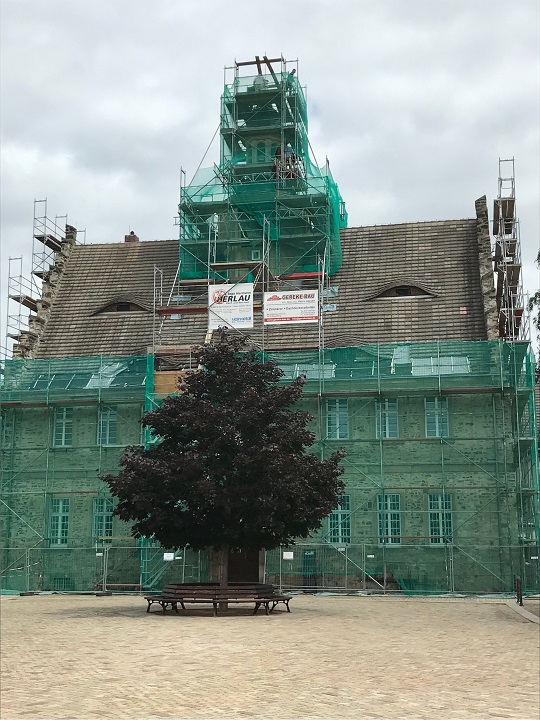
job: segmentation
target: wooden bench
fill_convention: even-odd
[[[185,610],[185,604],[190,603],[196,604],[200,603],[212,604],[214,616],[218,614],[219,606],[223,603],[232,604],[255,603],[253,614],[257,614],[259,608],[263,606],[267,615],[271,613],[280,602],[286,605],[287,612],[290,612],[289,604],[291,597],[279,593],[274,586],[260,583],[231,583],[225,589],[217,583],[194,583],[192,584],[171,584],[164,586],[162,593],[158,595],[145,596],[147,603],[147,614],[154,603],[159,604],[165,614],[168,606],[178,614],[178,604]]]

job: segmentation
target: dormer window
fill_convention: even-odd
[[[150,309],[129,298],[119,298],[108,302],[107,304],[94,311],[91,315],[96,315],[106,313],[121,313],[144,312],[149,312]]]
[[[369,300],[392,298],[432,297],[437,297],[437,293],[430,288],[425,286],[417,281],[409,282],[402,282],[393,281],[385,284],[376,292],[365,298]]]
[[[411,285],[396,285],[396,286],[389,288],[375,297],[380,298],[392,298],[420,296],[429,296],[432,294],[417,286]]]

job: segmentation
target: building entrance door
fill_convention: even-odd
[[[259,550],[251,550],[231,551],[229,554],[229,582],[259,582]]]

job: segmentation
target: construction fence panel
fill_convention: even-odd
[[[0,571],[0,591],[5,594],[25,592],[94,592],[109,591],[121,593],[136,592],[159,592],[164,584],[171,583],[206,581],[209,577],[206,554],[186,549],[169,551],[159,548],[103,546],[58,548],[39,545],[29,548],[4,548],[1,554],[2,564]],[[165,558],[171,555],[175,556],[172,561]]]
[[[307,592],[333,591],[344,592],[397,593],[425,595],[455,593],[481,594],[486,593],[509,593],[513,591],[514,575],[521,577],[526,592],[537,593],[540,574],[538,550],[530,549],[528,560],[520,563],[523,553],[523,546],[470,546],[462,547],[450,544],[440,548],[420,544],[397,548],[386,548],[367,543],[337,546],[313,543],[275,549],[266,553],[265,572],[266,581],[286,590],[301,590]],[[429,555],[429,563],[424,559]]]

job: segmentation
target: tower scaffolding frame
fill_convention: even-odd
[[[522,265],[521,254],[520,227],[516,205],[515,161],[513,157],[508,159],[499,159],[498,189],[497,197],[494,201],[493,222],[493,232],[494,240],[493,249],[494,269],[496,276],[496,294],[499,317],[499,336],[512,340],[529,340],[529,321],[524,317],[525,307],[521,269]]]

